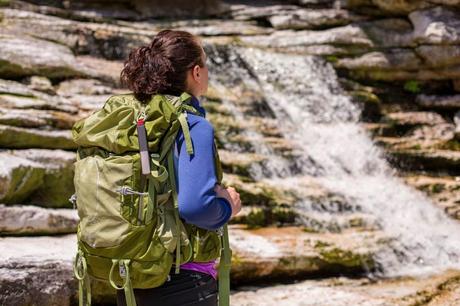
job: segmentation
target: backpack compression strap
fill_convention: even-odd
[[[218,275],[219,295],[219,306],[230,306],[230,273],[231,267],[232,251],[229,245],[228,228],[227,223],[223,227],[218,230],[219,235],[221,240],[221,245],[222,245],[220,258]],[[216,166],[216,176],[218,184],[222,184],[223,173],[218,153],[217,148],[216,140],[214,138],[214,154]]]

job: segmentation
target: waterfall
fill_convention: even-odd
[[[360,110],[349,98],[339,85],[334,69],[321,58],[310,56],[290,55],[243,47],[227,47],[224,51],[214,47],[206,46],[212,62],[210,69],[210,79],[216,87],[224,89],[223,94],[242,89],[257,92],[272,111],[284,138],[288,139],[300,148],[301,154],[297,160],[289,160],[277,155],[262,141],[252,141],[254,151],[269,155],[269,162],[263,165],[263,169],[251,169],[255,179],[269,178],[280,183],[294,184],[297,178],[311,176],[322,186],[328,190],[344,197],[351,205],[372,216],[387,239],[375,255],[375,260],[379,267],[378,273],[384,276],[398,276],[434,272],[451,267],[460,269],[460,224],[449,217],[421,192],[407,185],[395,175],[395,170],[388,165],[380,148],[375,145],[367,131],[359,125]],[[298,204],[305,214],[315,213],[311,203],[305,201]],[[245,120],[234,103],[224,100],[236,114],[236,120]],[[335,214],[331,211],[322,213],[334,220]],[[258,132],[246,131],[253,134]]]

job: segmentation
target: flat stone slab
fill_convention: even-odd
[[[0,234],[5,235],[54,234],[75,233],[76,231],[79,218],[76,210],[70,209],[48,209],[35,206],[23,205],[7,206],[3,204],[0,204]]]
[[[328,273],[329,268],[334,267],[344,270],[348,268],[355,269],[362,269],[362,265],[369,259],[370,251],[366,244],[369,240],[370,236],[375,237],[374,233],[351,235],[318,234],[304,233],[298,228],[267,228],[249,231],[232,224],[229,228],[230,246],[233,251],[231,278],[233,284],[261,279],[269,280],[273,277],[280,278],[286,278],[307,273]],[[76,301],[77,284],[72,273],[72,264],[76,249],[76,234],[59,236],[21,237],[6,237],[0,238],[0,252],[2,256],[0,263],[0,300],[5,305],[29,305],[36,301],[37,305],[70,305]],[[94,300],[109,300],[114,303],[112,292],[106,286],[104,290],[93,290]]]

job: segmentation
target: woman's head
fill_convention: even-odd
[[[154,94],[164,94],[179,95],[183,92],[186,91],[193,95],[198,96],[206,92],[208,84],[208,71],[206,65],[206,55],[202,47],[199,39],[195,36],[185,31],[163,30],[157,34],[149,45],[132,50],[124,64],[124,68],[121,72],[121,82],[133,92],[138,100],[145,102]]]

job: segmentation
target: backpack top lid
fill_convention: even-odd
[[[191,95],[184,91],[180,96],[166,95],[154,95],[147,103],[143,104],[131,93],[111,96],[105,103],[103,107],[90,115],[75,122],[72,128],[72,134],[74,142],[81,147],[99,147],[116,154],[121,154],[130,151],[139,151],[139,146],[137,136],[136,122],[139,115],[143,112],[149,150],[152,152],[159,152],[162,139],[178,130],[180,125],[177,119],[180,113],[186,109],[190,110]]]

